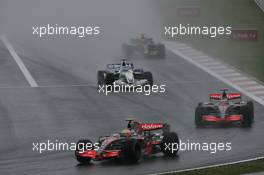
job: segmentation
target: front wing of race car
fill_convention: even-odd
[[[125,85],[133,87],[134,86],[135,87],[140,86],[144,86],[150,83],[147,81],[149,80],[143,79],[139,80],[134,80],[136,81],[132,84],[129,84],[124,82],[121,80],[116,80],[114,83],[119,86],[127,86]]]
[[[84,152],[80,151],[75,153],[76,155],[81,157],[90,158],[95,161],[99,161],[113,158],[117,158],[121,156],[121,150],[108,150],[110,151],[104,150],[100,152],[93,150],[88,150],[86,151],[82,151]]]

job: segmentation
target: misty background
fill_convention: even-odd
[[[17,52],[27,58],[54,66],[56,65],[56,69],[65,70],[71,74],[80,78],[80,82],[89,82],[94,83],[96,78],[95,74],[98,69],[103,69],[105,64],[119,61],[123,56],[121,50],[121,46],[124,42],[128,42],[130,38],[138,37],[140,33],[145,33],[158,41],[171,38],[164,38],[164,26],[178,26],[180,23],[204,26],[231,26],[235,28],[253,28],[259,31],[259,35],[258,42],[242,42],[232,41],[229,36],[225,36],[217,38],[213,38],[201,36],[178,37],[174,39],[184,42],[199,50],[203,51],[207,54],[223,60],[232,65],[262,80],[264,79],[263,64],[262,58],[264,53],[263,45],[264,35],[263,21],[264,17],[263,13],[253,1],[243,0],[226,0],[222,1],[214,0],[126,0],[78,0],[74,1],[66,0],[48,0],[44,1],[38,0],[1,0],[0,5],[0,34],[6,35]],[[61,26],[100,26],[101,33],[97,36],[88,36],[84,38],[80,38],[75,36],[51,36],[40,38],[33,34],[32,26],[42,26],[48,24]],[[179,10],[186,8],[195,8],[199,11],[197,15],[180,15]],[[138,65],[141,67],[149,65]]]
[[[149,0],[142,1],[140,0],[113,0],[109,1],[105,0],[78,0],[74,1],[68,0],[61,1],[57,0],[47,0],[43,1],[29,0],[17,1],[19,0],[2,0],[0,3],[0,34],[5,35],[10,41],[18,53],[26,58],[29,58],[35,61],[45,62],[45,64],[56,65],[56,69],[66,70],[71,74],[79,77],[85,82],[91,79],[95,80],[96,71],[100,68],[104,68],[105,64],[120,60],[123,56],[121,50],[122,43],[127,42],[130,38],[139,36],[142,32],[157,38],[161,33],[160,14],[159,16],[156,4]],[[100,26],[101,33],[96,36],[87,36],[83,38],[67,35],[56,35],[40,38],[32,34],[33,31],[32,26],[45,26],[48,24],[53,25],[58,24],[58,26]]]

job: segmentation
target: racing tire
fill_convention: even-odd
[[[93,144],[92,143],[90,140],[88,140],[82,139],[84,140],[79,140],[76,145],[75,156],[78,162],[83,163],[81,164],[86,164],[90,163],[91,159],[92,158],[85,157],[81,157],[79,154],[80,149],[83,150],[85,149],[82,147],[77,146],[80,144],[81,144],[85,145],[89,143]]]
[[[142,153],[142,146],[140,142],[138,140],[134,139],[128,139],[123,148],[123,150],[124,158],[130,162],[135,163],[136,163],[140,160]]]
[[[252,123],[254,120],[254,105],[252,101],[248,101],[247,104],[247,105],[249,108],[250,113],[252,117]]]
[[[112,85],[115,80],[115,77],[113,73],[111,73],[104,71],[98,71],[97,75],[98,85],[98,86],[101,85]]]
[[[253,119],[251,106],[247,104],[248,105],[242,106],[242,113],[243,117],[242,124],[243,127],[251,127],[251,126]]]
[[[152,73],[147,71],[146,73],[145,71],[143,76],[145,80],[146,78],[148,80],[148,84],[151,86],[153,86],[153,77]]]
[[[165,58],[166,57],[166,53],[165,46],[164,44],[158,44],[158,56],[161,58]]]
[[[177,133],[173,132],[168,132],[163,134],[163,138],[161,142],[160,146],[162,153],[166,156],[173,157],[177,155],[179,148],[179,139]],[[176,150],[172,150],[172,148],[175,148],[175,144],[177,145]]]
[[[97,82],[98,86],[101,85],[105,84],[104,83],[104,74],[107,72],[103,71],[101,71],[101,70],[97,72]]]
[[[203,127],[203,121],[202,117],[203,113],[202,111],[203,107],[202,109],[202,103],[199,103],[195,110],[195,124],[197,128],[199,128]]]

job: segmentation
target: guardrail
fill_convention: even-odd
[[[263,12],[264,12],[264,0],[255,0],[255,3],[260,7]]]

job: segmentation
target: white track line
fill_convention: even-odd
[[[260,91],[253,91],[252,93],[255,95],[264,95],[264,91],[262,90]]]
[[[215,71],[225,69],[227,69],[227,66],[223,65],[218,65],[220,66],[207,66],[208,68]]]
[[[245,82],[241,81],[243,82],[237,82],[236,85],[243,86],[247,86],[258,85],[258,83],[254,81],[243,81]]]
[[[198,59],[196,60],[203,59],[213,59],[207,56],[203,55],[201,56],[193,56],[193,59]]]
[[[223,64],[219,62],[215,62],[211,61],[212,62],[204,62],[203,65],[208,66],[218,66]]]
[[[96,85],[94,84],[68,84],[70,85],[66,84],[59,84],[55,85],[41,85],[37,87],[40,88],[64,88],[79,87],[96,87]],[[33,87],[25,86],[0,86],[0,89],[28,89]]]
[[[261,157],[254,158],[238,161],[224,163],[211,165],[199,167],[186,169],[178,170],[174,171],[170,171],[161,173],[151,174],[149,175],[161,175],[175,173],[185,172],[189,171],[200,170],[209,168],[222,167],[220,166],[232,165],[242,163],[253,161],[257,160],[264,159],[264,156],[259,156]]]
[[[264,2],[260,0],[255,0],[255,2],[264,13]]]
[[[227,77],[239,77],[244,76],[242,74],[235,72],[233,73],[221,73],[222,76]]]
[[[220,74],[225,73],[232,73],[230,72],[234,73],[236,72],[232,69],[228,69],[230,68],[226,69],[216,70],[214,71]]]
[[[235,82],[246,81],[250,81],[250,79],[246,77],[240,76],[242,77],[229,77],[228,79],[231,81]]]
[[[198,59],[197,57],[197,62],[201,63],[204,62],[205,63],[214,61],[210,58],[200,58]],[[195,59],[196,59],[196,58],[195,57]]]
[[[38,87],[37,83],[36,82],[26,67],[21,59],[15,51],[14,49],[8,40],[5,36],[1,36],[1,39],[5,46],[7,48],[11,55],[14,59],[24,76],[32,88],[33,87]]]
[[[248,86],[244,88],[247,90],[253,90],[251,91],[260,90],[264,90],[264,87],[259,85],[255,86]]]

